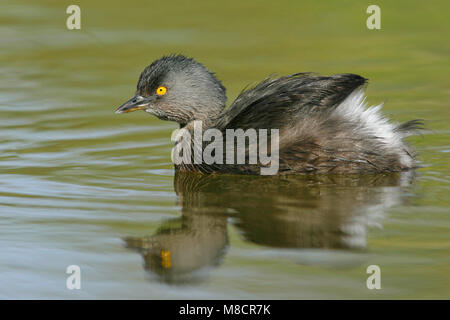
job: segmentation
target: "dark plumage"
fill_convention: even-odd
[[[194,120],[202,120],[204,130],[214,127],[224,133],[228,129],[279,129],[279,174],[312,173],[347,173],[399,171],[415,167],[414,155],[403,140],[406,136],[413,134],[422,127],[422,121],[414,120],[398,125],[388,122],[379,112],[380,106],[368,108],[364,101],[364,94],[361,88],[367,80],[359,75],[351,74],[341,74],[330,76],[321,76],[310,73],[300,73],[277,78],[267,78],[252,88],[243,91],[229,108],[225,109],[226,99],[225,88],[215,76],[202,65],[193,59],[178,55],[164,57],[154,62],[143,71],[138,82],[136,96],[120,107],[116,112],[121,113],[142,109],[164,120],[176,121],[183,128],[192,132]],[[258,160],[258,164],[222,164],[218,163],[180,164],[175,167],[183,171],[197,171],[205,173],[217,172],[251,174],[259,174],[263,165]],[[249,146],[245,151],[248,159]]]

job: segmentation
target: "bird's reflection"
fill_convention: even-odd
[[[402,202],[402,186],[409,185],[414,176],[412,172],[370,175],[274,176],[208,175],[177,172],[174,180],[175,190],[178,195],[182,216],[162,225],[156,233],[148,237],[126,239],[127,247],[139,250],[145,261],[145,268],[164,282],[173,283],[182,283],[204,277],[195,275],[199,270],[219,264],[228,247],[227,218],[231,216],[233,222],[246,240],[263,246],[282,248],[317,248],[362,250],[366,248],[366,231],[368,226],[380,224],[386,208]]]

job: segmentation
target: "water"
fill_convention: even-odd
[[[286,2],[245,3],[231,0],[221,4],[208,1],[151,3],[132,1],[119,5],[104,1],[79,1],[82,12],[82,31],[67,31],[65,5],[49,1],[32,2],[3,0],[0,12],[0,151],[0,298],[136,298],[140,299],[219,298],[374,298],[450,298],[449,135],[449,44],[448,1],[436,4],[378,1],[382,11],[382,31],[369,31],[365,26],[365,4],[354,1],[342,5],[331,1],[294,3]],[[269,74],[314,71],[324,74],[354,72],[369,78],[368,99],[373,105],[386,100],[384,112],[397,122],[415,118],[425,119],[430,131],[409,141],[419,153],[422,167],[413,173],[382,175],[295,177],[258,177],[175,175],[170,160],[170,134],[177,126],[141,112],[115,115],[113,110],[133,94],[140,71],[155,58],[174,51],[193,56],[216,72],[227,88],[230,103],[245,85],[257,82]],[[82,273],[82,290],[66,289],[66,267],[78,264]],[[382,273],[382,290],[367,290],[368,265],[379,265]]]

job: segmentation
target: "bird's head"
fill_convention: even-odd
[[[220,114],[225,106],[226,100],[226,94],[225,89],[219,80],[201,64],[195,61],[194,59],[179,55],[172,55],[163,57],[145,68],[141,74],[137,86],[136,95],[117,109],[115,113],[125,113],[140,110],[144,110],[149,113],[154,115],[163,120],[168,120],[176,122],[183,126],[194,120],[204,120],[211,118]]]

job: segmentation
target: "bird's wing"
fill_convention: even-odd
[[[364,84],[368,80],[356,74],[341,74],[330,76],[320,76],[309,73],[299,73],[278,78],[267,78],[251,89],[244,90],[218,120],[215,126],[220,129],[233,128],[240,128],[244,129],[251,128],[280,128],[294,123],[300,118],[316,112],[325,113],[338,105],[353,91]]]

